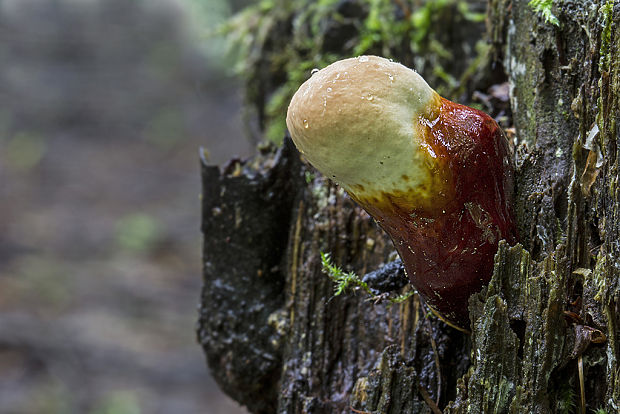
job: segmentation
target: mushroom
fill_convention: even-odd
[[[361,56],[336,62],[313,74],[296,92],[289,105],[286,122],[294,143],[307,160],[323,174],[342,186],[352,198],[368,212],[390,236],[401,258],[410,281],[434,313],[451,326],[465,331],[469,327],[468,302],[470,295],[479,291],[490,279],[498,243],[502,238],[513,244],[517,239],[511,203],[513,188],[513,169],[508,145],[502,130],[490,116],[478,110],[452,102],[439,96],[417,72],[391,60],[374,56]]]

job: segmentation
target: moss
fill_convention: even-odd
[[[338,296],[340,295],[349,289],[354,288],[359,288],[369,295],[374,296],[369,286],[364,282],[353,272],[345,272],[339,267],[333,264],[328,253],[321,252],[321,260],[323,271],[335,284],[334,290],[335,288],[334,296]]]
[[[603,22],[603,29],[601,35],[600,57],[599,64],[599,68],[600,72],[608,72],[611,59],[611,52],[610,48],[611,38],[611,28],[613,21],[613,0],[609,0],[600,8],[599,13],[601,14]]]
[[[271,141],[280,142],[286,129],[285,120],[286,108],[294,92],[310,75],[311,70],[316,67],[323,67],[337,60],[343,56],[323,50],[324,42],[322,34],[326,22],[341,21],[342,17],[336,12],[336,0],[323,0],[315,2],[309,2],[297,0],[265,0],[242,11],[225,25],[220,32],[228,37],[230,51],[236,62],[235,71],[244,78],[246,85],[246,105],[258,112],[260,128]]]
[[[553,6],[553,0],[531,0],[528,4],[535,12],[541,14],[546,23],[552,24],[556,26],[560,26],[559,21],[555,15],[553,14],[551,10]]]
[[[350,289],[359,289],[366,293],[370,299],[376,302],[384,299],[386,295],[378,295],[373,292],[367,283],[362,280],[358,275],[353,272],[345,272],[339,267],[333,264],[330,257],[330,254],[321,252],[322,271],[334,282],[334,296],[338,296]],[[415,290],[410,290],[395,297],[388,297],[390,304],[398,304],[406,301],[415,294]]]
[[[476,57],[475,43],[483,36],[485,14],[471,8],[467,1],[459,0],[424,1],[413,6],[408,3],[389,0],[352,0],[348,1],[326,0],[313,1],[301,0],[264,0],[240,12],[220,30],[220,34],[228,36],[231,52],[234,56],[236,70],[246,81],[246,106],[258,119],[260,129],[270,141],[280,142],[285,132],[285,117],[288,104],[295,91],[310,75],[312,69],[324,67],[338,59],[365,54],[374,54],[393,59],[418,70],[439,93],[453,99],[462,85],[463,66],[468,67]]]
[[[607,261],[607,257],[601,253],[599,253],[596,263],[592,278],[586,281],[589,283],[591,280],[594,285],[596,292],[594,299],[600,302],[604,302],[607,292],[608,292],[606,280],[606,274],[605,270],[608,268]]]

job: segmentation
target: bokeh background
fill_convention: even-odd
[[[246,412],[220,392],[209,374],[194,332],[201,281],[198,150],[204,146],[212,163],[221,164],[232,156],[249,157],[254,146],[245,137],[242,119],[242,94],[221,40],[210,36],[219,24],[249,1],[201,0],[0,0],[0,414],[81,413],[92,414],[185,413],[230,414]]]

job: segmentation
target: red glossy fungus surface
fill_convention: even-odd
[[[426,129],[426,141],[442,164],[447,167],[450,173],[445,180],[449,191],[436,194],[436,203],[439,208],[406,209],[387,198],[388,203],[380,206],[361,203],[391,236],[403,262],[411,282],[426,301],[444,320],[462,329],[469,329],[468,300],[471,294],[478,292],[490,279],[498,243],[502,238],[513,244],[517,237],[512,211],[513,171],[505,136],[495,121],[489,115],[474,109],[442,99],[441,109],[436,122],[420,121]]]

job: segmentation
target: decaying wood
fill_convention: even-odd
[[[334,262],[363,276],[389,261],[394,249],[384,233],[336,186],[315,175],[301,160],[289,141],[274,156],[266,154],[251,163],[235,163],[225,171],[203,164],[204,285],[198,336],[216,379],[225,391],[255,413],[433,413],[539,413],[572,412],[583,403],[589,412],[600,408],[611,414],[620,411],[620,191],[618,184],[620,120],[620,6],[617,1],[558,1],[553,9],[561,26],[546,23],[524,0],[492,0],[489,6],[489,31],[496,64],[503,64],[509,82],[516,134],[517,172],[516,204],[521,245],[500,244],[490,285],[470,299],[471,337],[456,331],[429,315],[417,296],[399,305],[371,301],[357,291],[333,298],[333,284],[321,270],[320,252],[329,252]],[[584,376],[580,387],[579,360]]]
[[[336,186],[321,178],[311,178],[310,172],[301,166],[298,153],[288,140],[275,157],[262,160],[271,165],[230,167],[229,174],[203,164],[203,230],[205,234],[205,286],[202,299],[199,339],[205,348],[210,366],[223,389],[256,413],[291,412],[350,412],[350,405],[366,410],[374,405],[381,407],[393,406],[392,413],[402,412],[401,407],[427,408],[419,388],[436,400],[441,393],[445,404],[452,388],[467,366],[466,337],[435,319],[424,319],[425,312],[418,299],[390,306],[387,300],[376,304],[365,295],[355,293],[334,297],[333,283],[322,271],[320,252],[330,252],[334,261],[362,274],[377,268],[394,249],[383,231]],[[395,404],[393,390],[401,389],[400,381],[383,379],[380,372],[397,369],[404,379],[406,371],[417,373],[414,388],[401,398],[402,405]],[[270,209],[265,205],[275,199],[267,197],[275,184],[288,195]],[[279,249],[274,243],[274,236],[269,234],[270,226],[290,228],[289,234],[278,235]],[[454,355],[465,355],[464,359],[455,364]],[[240,229],[247,227],[231,237],[230,228]],[[356,401],[350,402],[350,396],[355,387]],[[407,361],[407,367],[399,367],[400,361]]]

